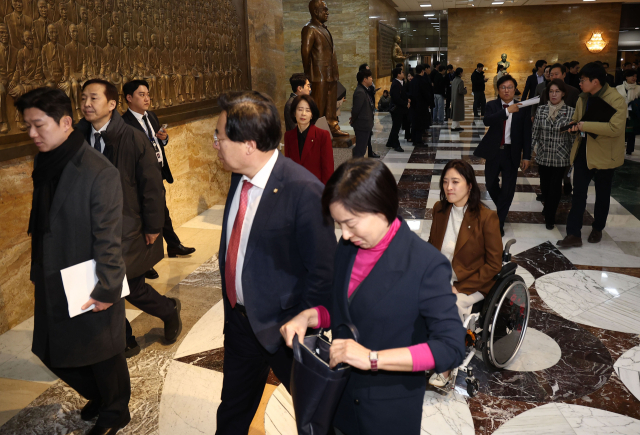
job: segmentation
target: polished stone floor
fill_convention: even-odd
[[[553,245],[563,236],[571,198],[563,197],[556,229],[547,231],[541,216],[542,204],[534,199],[540,188],[536,166],[519,175],[517,193],[505,227],[505,240],[517,239],[511,251],[531,295],[532,305],[529,329],[519,356],[503,371],[491,370],[477,357],[471,363],[480,382],[480,394],[469,399],[462,377],[457,388],[446,396],[430,389],[425,390],[422,430],[424,434],[640,434],[640,151],[616,171],[609,218],[602,242],[594,246],[585,242],[583,248],[560,250]],[[127,313],[144,350],[129,361],[132,384],[132,422],[120,434],[214,434],[222,381],[223,321],[220,282],[216,256],[221,232],[222,206],[217,205],[176,229],[184,244],[198,248],[193,256],[163,260],[156,268],[161,276],[151,284],[162,293],[181,298],[184,324],[182,335],[174,345],[162,346],[160,321],[129,306]],[[83,434],[92,426],[78,417],[84,400],[48,371],[30,351],[33,318],[0,336],[0,434]],[[474,167],[479,184],[484,191],[484,164],[471,154],[486,130],[479,119],[474,121],[469,104],[463,133],[451,133],[448,128],[433,129],[428,148],[415,148],[401,139],[404,154],[385,148],[391,122],[389,114],[377,114],[373,139],[374,148],[399,182],[401,213],[414,231],[427,240],[431,224],[431,208],[438,199],[440,174],[447,161],[457,158],[468,160]],[[270,377],[249,434],[296,434],[291,397],[274,376]],[[592,187],[584,224],[591,222],[595,195]],[[487,206],[494,208],[485,191],[482,198]]]

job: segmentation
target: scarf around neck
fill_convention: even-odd
[[[557,115],[562,107],[565,105],[564,100],[561,100],[557,105],[553,105],[549,99],[548,103],[549,109],[549,119],[554,122],[557,116]]]
[[[634,100],[640,97],[640,87],[636,84],[631,84],[625,81],[623,84],[626,92],[626,103],[629,104]]]

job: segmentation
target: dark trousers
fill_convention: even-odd
[[[165,219],[162,233],[165,241],[168,247],[177,247],[181,244],[180,240],[178,236],[175,232],[173,228],[172,222],[168,208],[165,200]]]
[[[371,140],[373,132],[370,132],[369,137],[368,144],[367,146],[368,156],[372,156],[374,152],[372,146]]]
[[[573,189],[572,206],[568,217],[566,230],[568,235],[570,234],[581,238],[581,230],[583,223],[583,217],[586,206],[589,185],[592,179],[595,181],[595,188],[596,194],[594,214],[594,221],[592,225],[593,230],[601,231],[605,228],[610,206],[610,199],[614,169],[589,169],[587,165],[584,140],[579,147],[573,166],[573,176],[574,184]]]
[[[486,97],[483,90],[482,92],[478,91],[474,93],[473,112],[476,117],[480,116],[484,116],[485,109],[486,105]],[[480,115],[478,115],[478,109],[480,109]]]
[[[221,396],[221,403],[217,412],[217,435],[227,435],[247,434],[252,420],[258,408],[264,389],[270,368],[288,390],[293,359],[292,351],[283,344],[275,354],[271,354],[260,344],[252,330],[250,323],[245,315],[236,310],[232,310],[226,320],[224,335],[224,349],[223,384]]]
[[[518,167],[513,161],[511,155],[511,149],[510,145],[505,145],[505,148],[500,150],[497,157],[486,161],[485,166],[485,176],[486,188],[496,206],[501,228],[503,228],[509,209],[514,197],[516,186]],[[500,174],[502,177],[502,182],[500,186]]]
[[[625,135],[626,149],[626,153],[629,154],[633,153],[635,149],[635,144],[636,136],[634,132],[626,132]]]
[[[173,313],[175,308],[175,304],[171,299],[159,294],[154,288],[145,282],[145,276],[144,275],[128,280],[130,291],[130,295],[124,298],[139,309],[147,313],[164,321],[168,320]],[[136,338],[132,335],[132,327],[127,319],[126,328],[127,343]]]
[[[451,117],[451,96],[449,95],[447,95],[445,101],[445,110],[444,119],[447,120]]]
[[[96,425],[103,427],[122,427],[129,423],[131,419],[128,406],[131,394],[130,378],[124,352],[111,358],[91,365],[71,368],[60,368],[47,366],[51,371],[86,399],[102,403]]]
[[[538,165],[538,169],[540,177],[540,184],[542,193],[544,200],[545,223],[548,225],[555,225],[555,217],[562,193],[562,184],[565,172],[568,168],[564,167],[555,167],[540,165]]]
[[[410,110],[408,110],[403,114],[402,127],[402,128],[405,132],[405,140],[411,140],[411,132],[412,118],[413,118],[412,114]]]
[[[354,130],[356,138],[356,144],[352,152],[353,158],[364,157],[366,151],[368,146],[370,147],[371,139],[371,131],[361,130]]]
[[[392,118],[392,127],[388,139],[386,147],[396,148],[400,146],[399,139],[399,133],[403,120],[404,114],[396,108],[391,114]]]
[[[425,129],[426,119],[425,111],[416,109],[413,111],[411,136],[414,144],[419,144],[423,143],[422,137],[424,133]]]

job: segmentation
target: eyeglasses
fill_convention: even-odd
[[[501,86],[499,89],[504,91],[508,90],[510,91],[515,89],[514,86],[506,87],[507,86]]]
[[[586,82],[590,82],[590,80],[586,78],[583,78],[579,79],[579,82],[582,83]]]

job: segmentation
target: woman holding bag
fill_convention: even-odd
[[[292,345],[293,335],[304,336],[308,327],[332,327],[331,366],[346,362],[353,368],[346,388],[341,398],[333,423],[338,430],[346,435],[368,435],[398,433],[409,435],[420,433],[423,400],[426,386],[425,370],[435,369],[441,372],[457,366],[463,361],[465,331],[458,316],[455,297],[450,287],[451,267],[445,257],[411,231],[402,218],[397,217],[398,205],[397,185],[389,169],[380,162],[364,159],[353,159],[340,166],[329,180],[322,197],[323,213],[327,219],[331,218],[340,225],[343,234],[335,255],[333,299],[330,306],[309,308],[282,326],[281,332],[288,346]],[[342,324],[354,324],[360,334],[360,341],[339,338],[336,328]]]

